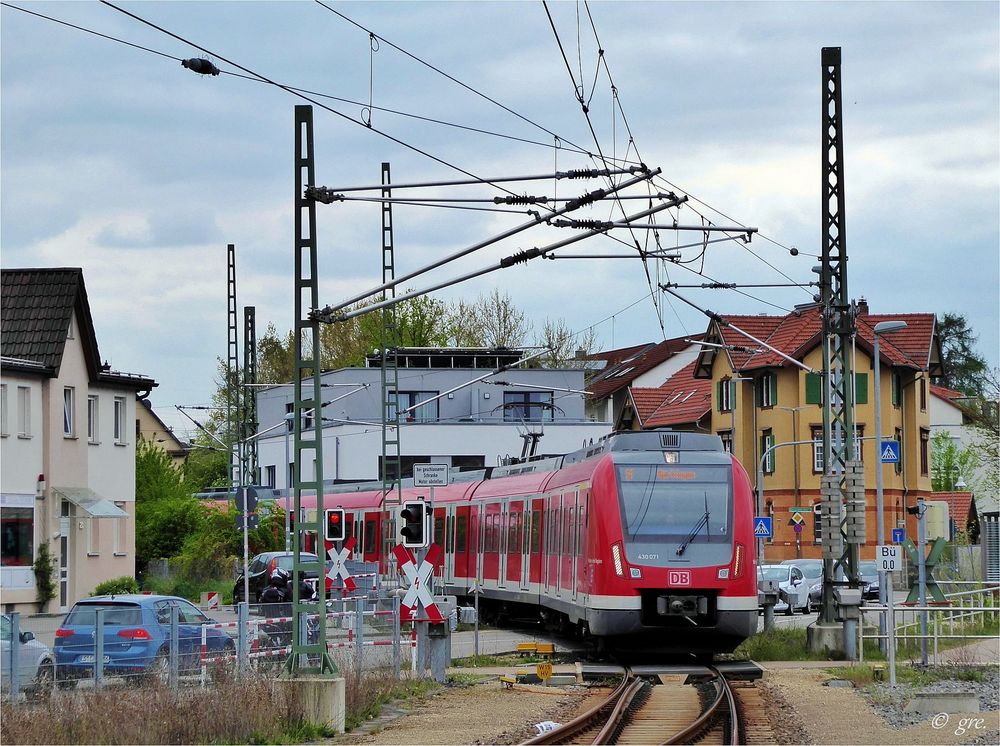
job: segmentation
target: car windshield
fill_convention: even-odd
[[[276,558],[277,566],[278,567],[285,570],[291,571],[293,567],[294,555],[280,555]],[[316,556],[311,554],[300,554],[300,561],[311,562],[316,561]]]
[[[730,513],[730,488],[731,468],[723,466],[688,466],[641,464],[622,464],[617,467],[617,476],[622,499],[622,514],[628,540],[653,540],[667,535],[682,542],[689,538],[695,542],[726,542],[729,533]]]
[[[80,603],[74,606],[64,622],[65,626],[91,626],[96,625],[96,612],[99,608],[104,610],[104,624],[120,626],[141,624],[141,609],[138,605],[132,604]]]
[[[760,577],[766,580],[774,580],[783,581],[788,579],[789,566],[765,566],[760,569]]]
[[[796,565],[802,572],[805,577],[810,579],[821,578],[823,573],[822,564],[818,563],[812,564]]]

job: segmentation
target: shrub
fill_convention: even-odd
[[[33,565],[33,569],[36,581],[37,599],[40,612],[44,611],[45,605],[56,596],[56,583],[54,578],[55,564],[48,542],[44,542],[39,545],[37,557]]]
[[[121,576],[121,577],[110,579],[97,585],[90,596],[114,595],[133,594],[140,592],[140,587],[138,581],[134,578],[130,576]]]

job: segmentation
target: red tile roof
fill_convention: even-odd
[[[633,407],[643,429],[674,425],[695,423],[711,410],[711,403],[712,380],[694,378],[695,363],[693,362],[677,372],[659,388],[634,388],[630,390]]]
[[[965,524],[969,516],[973,501],[973,497],[972,492],[966,491],[954,491],[950,492],[934,492],[927,499],[947,502],[949,506],[949,511],[950,517],[959,529],[964,529]]]
[[[722,319],[730,325],[718,324],[724,344],[753,348],[752,341],[732,328],[733,325],[765,342],[788,356],[801,360],[821,342],[822,320],[818,305],[801,309],[785,316],[749,316],[723,315]],[[859,347],[872,353],[874,345],[874,326],[883,320],[903,320],[908,324],[905,329],[889,334],[880,335],[880,351],[882,359],[891,365],[909,367],[919,370],[926,370],[931,366],[935,324],[934,314],[860,314],[857,323],[857,339]],[[730,351],[730,357],[737,371],[790,365],[783,357],[766,348],[754,353]]]
[[[936,384],[930,384],[930,390],[931,394],[950,402],[957,399],[965,399],[969,398],[968,395],[962,392],[953,390]]]
[[[691,345],[686,339],[700,340],[703,335],[694,335],[690,337],[678,337],[655,344],[625,349],[632,350],[632,354],[624,354],[617,356],[617,362],[610,364],[587,384],[589,395],[594,399],[602,399],[630,385],[634,379],[652,369],[677,353],[682,351]],[[607,355],[621,351],[610,351]]]

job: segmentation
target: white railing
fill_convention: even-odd
[[[871,605],[861,607],[862,622],[859,626],[859,661],[864,661],[864,641],[880,641],[884,636],[879,634],[877,623],[866,629],[863,615],[888,613],[894,629],[893,637],[897,650],[901,645],[926,639],[932,647],[932,661],[937,663],[939,659],[940,642],[946,640],[961,640],[998,639],[996,634],[973,634],[1000,617],[1000,585],[984,585],[974,581],[966,581],[961,584],[973,583],[981,587],[968,590],[945,593],[946,602],[930,604],[926,606],[904,605],[883,606]],[[926,612],[928,616],[927,635],[920,634],[921,616]]]

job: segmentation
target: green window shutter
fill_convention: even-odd
[[[736,380],[729,380],[729,386],[730,400],[729,398],[730,405],[730,409],[733,408],[736,396]]]
[[[770,388],[770,400],[772,405],[775,406],[777,405],[777,378],[776,374],[772,374],[769,376]]]
[[[868,404],[868,373],[855,373],[856,404]]]
[[[898,377],[894,372],[890,372],[891,388],[891,402],[893,406],[898,406],[900,402],[899,399],[899,382]]]
[[[716,386],[716,391],[717,411],[722,413],[722,397],[723,385],[726,383],[723,381],[719,381]]]
[[[758,378],[753,382],[754,390],[755,403],[757,407],[761,407],[763,402],[763,394],[762,379]]]
[[[816,373],[806,373],[806,404],[822,404],[822,383],[821,375]]]

